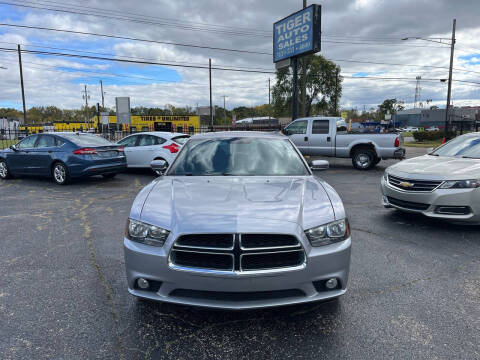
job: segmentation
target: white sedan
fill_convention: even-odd
[[[118,144],[123,145],[128,168],[150,168],[150,165],[153,160],[166,160],[167,166],[172,163],[178,152],[185,142],[189,139],[189,135],[181,133],[161,132],[143,132],[141,133],[133,134],[126,137],[119,141]]]

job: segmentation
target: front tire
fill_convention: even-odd
[[[0,178],[4,180],[6,180],[12,178],[10,171],[9,171],[5,160],[1,159],[0,160]]]
[[[368,170],[374,166],[375,164],[375,160],[376,156],[375,154],[371,149],[367,148],[360,148],[353,153],[352,160],[353,167],[359,170]]]
[[[52,178],[55,183],[59,185],[65,185],[69,183],[70,179],[67,167],[62,163],[58,162],[53,165],[52,170]]]

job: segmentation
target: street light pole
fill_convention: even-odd
[[[450,61],[449,70],[448,86],[447,95],[447,99],[445,119],[445,142],[449,140],[448,136],[449,118],[451,94],[452,75],[453,65],[454,53],[455,37],[456,19],[453,19],[453,23],[451,45]]]

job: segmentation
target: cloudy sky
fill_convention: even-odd
[[[258,53],[272,53],[272,23],[300,9],[303,0],[248,0],[226,1],[211,0],[141,1],[111,0],[85,0],[81,2],[70,0],[0,0],[0,23],[32,26],[79,31],[166,42],[252,51],[256,53],[242,53],[41,30],[0,26],[0,49],[16,49],[16,44],[21,44],[24,49],[141,60],[181,65],[207,66],[210,57],[214,67],[253,69],[266,72],[275,70],[271,55]],[[415,93],[415,76],[433,80],[421,81],[421,101],[431,99],[433,104],[445,107],[446,84],[438,80],[448,78],[449,46],[426,40],[400,40],[407,37],[420,37],[432,40],[451,37],[452,19],[457,18],[457,28],[452,97],[455,105],[480,105],[480,21],[480,3],[476,0],[325,0],[317,3],[322,4],[322,55],[339,63],[345,78],[341,107],[367,109],[380,103],[387,98],[398,98],[412,107]],[[115,96],[130,96],[132,106],[186,106],[209,105],[208,70],[173,66],[143,65],[23,53],[24,76],[27,107],[38,105],[54,105],[65,108],[79,108],[82,104],[82,87],[87,84],[91,103],[101,102],[99,79],[103,80],[106,106],[114,107]],[[212,77],[214,103],[223,106],[224,95],[229,109],[240,105],[250,106],[268,103],[268,80],[275,81],[275,74],[254,73],[213,70]],[[22,108],[17,53],[1,50],[0,58],[0,78],[0,107]],[[394,80],[381,78],[406,78],[410,80]],[[361,79],[366,76],[378,79]]]

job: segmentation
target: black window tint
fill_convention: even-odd
[[[168,175],[191,175],[195,176],[218,175],[257,176],[294,175],[308,175],[308,171],[298,153],[287,139],[269,138],[238,138],[191,139],[187,142],[170,169]]]
[[[156,144],[158,145],[162,144],[166,142],[166,139],[156,136],[155,138],[156,140]]]
[[[150,135],[142,135],[140,138],[138,145],[139,146],[146,146],[155,145],[155,137],[154,137]]]
[[[130,136],[128,137],[123,139],[118,142],[119,144],[124,146],[125,147],[131,147],[136,146],[136,141],[137,143],[138,136]]]
[[[73,133],[71,134],[62,134],[62,138],[63,137],[72,142],[78,146],[110,146],[115,144],[108,140],[96,135],[91,134]]]
[[[285,132],[287,135],[300,134],[306,134],[307,130],[308,121],[306,120],[301,120],[303,121],[298,121],[294,122],[291,124],[286,128],[285,127]]]
[[[313,121],[312,130],[312,134],[328,134],[329,132],[329,120],[315,120]]]
[[[49,135],[40,135],[36,145],[36,148],[40,148],[55,147],[56,145],[55,139],[53,136]]]
[[[18,149],[23,149],[34,148],[35,142],[38,136],[39,135],[31,135],[20,142],[17,146]]]
[[[171,139],[173,141],[178,144],[182,145],[186,143],[187,140],[188,142],[189,136],[187,135],[181,135],[183,136],[178,136]]]

